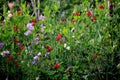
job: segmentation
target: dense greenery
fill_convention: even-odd
[[[108,1],[100,0],[86,0],[82,1],[78,0],[42,0],[39,2],[33,1],[34,4],[30,1],[27,2],[23,0],[18,1],[18,0],[14,1],[14,0],[9,1],[1,0],[0,4],[4,5],[0,7],[1,12],[0,13],[1,20],[0,27],[0,76],[1,74],[0,80],[4,80],[8,77],[9,80],[33,80],[39,78],[39,80],[110,80],[120,80],[120,48],[119,50],[120,44],[120,7],[119,0],[114,1],[108,6]],[[9,6],[11,2],[14,6]]]

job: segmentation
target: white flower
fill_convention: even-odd
[[[40,51],[37,56],[40,57],[42,55]]]
[[[69,50],[70,50],[70,46],[67,46],[66,49]]]
[[[64,47],[65,49],[67,45],[67,44],[65,42]]]
[[[8,9],[8,13],[11,13],[10,9],[9,11]]]
[[[75,38],[74,34],[72,37],[73,38]]]
[[[39,77],[36,77],[36,80],[39,80]]]

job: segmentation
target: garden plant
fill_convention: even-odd
[[[120,4],[119,0],[113,0],[115,1],[109,0],[27,0],[0,0],[0,58],[0,80],[120,80]]]

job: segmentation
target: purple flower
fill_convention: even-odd
[[[33,27],[32,23],[28,23],[27,26],[27,27],[29,30],[33,30],[34,29],[34,25]]]
[[[113,7],[113,5],[111,3],[109,7],[111,10]]]
[[[46,19],[45,18],[45,16],[41,15],[40,15],[39,19],[42,20]]]
[[[38,37],[33,40],[38,41],[40,40],[40,39]]]
[[[36,63],[35,59],[33,62],[32,60],[32,64],[35,65]]]
[[[3,43],[0,43],[0,48],[1,48],[5,45]]]
[[[31,46],[28,46],[28,49],[31,49]]]
[[[29,30],[25,32],[24,35],[28,36],[31,32],[31,30]]]
[[[38,60],[38,56],[36,56],[35,55],[34,60]]]
[[[7,50],[8,51],[5,51],[6,56],[7,55],[11,53]]]
[[[35,44],[35,42],[31,42],[31,44]]]

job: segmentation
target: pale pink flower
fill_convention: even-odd
[[[14,3],[8,3],[8,7],[11,8],[15,7],[14,6]]]
[[[12,17],[14,16],[10,13],[9,15],[8,13],[8,17]]]

